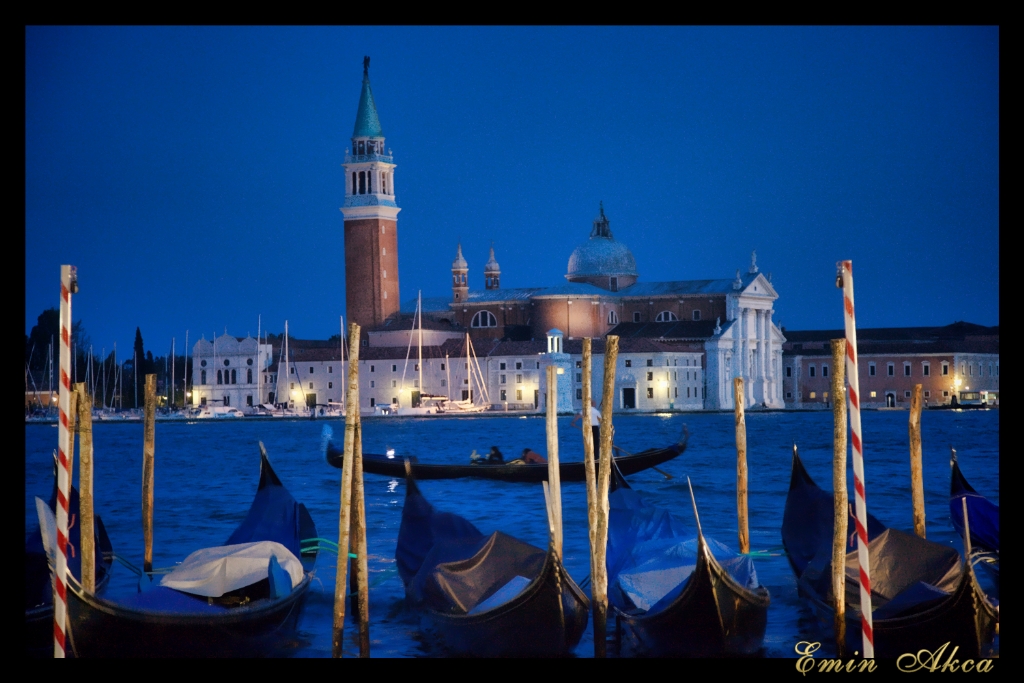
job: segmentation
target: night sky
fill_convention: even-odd
[[[602,200],[615,237],[633,250],[642,281],[730,278],[749,267],[751,250],[779,293],[774,320],[792,330],[842,327],[841,293],[835,287],[836,260],[853,259],[858,323],[862,327],[946,325],[957,320],[999,325],[999,30],[991,27],[602,28],[30,27],[26,30],[26,334],[43,309],[58,306],[60,264],[77,265],[81,287],[72,305],[96,349],[129,354],[136,326],[156,356],[203,336],[256,334],[260,315],[263,330],[280,333],[287,318],[292,336],[325,339],[338,331],[345,300],[343,244],[343,160],[355,119],[365,54],[371,56],[370,77],[387,144],[395,154],[401,297],[450,296],[450,268],[459,240],[470,266],[470,287],[481,290],[489,245],[494,245],[504,288],[563,284],[569,254],[587,237]]]

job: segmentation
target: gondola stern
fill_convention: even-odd
[[[259,443],[261,463],[260,464],[260,478],[258,490],[262,490],[268,486],[284,486],[270,464],[266,449],[262,441]]]

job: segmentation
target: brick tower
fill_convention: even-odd
[[[393,160],[390,150],[385,153],[384,138],[374,101],[368,75],[369,57],[365,57],[362,87],[353,134],[351,153],[347,149],[344,162],[346,191],[343,208],[346,291],[346,306],[348,319],[364,328],[380,324],[398,312],[400,306],[398,268],[397,214],[400,210],[395,201]]]

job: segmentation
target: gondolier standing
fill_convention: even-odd
[[[591,400],[590,420],[594,439],[593,444],[600,444],[600,426],[601,414],[595,402],[592,398]],[[583,416],[581,412],[576,414],[571,424],[572,429],[576,427],[577,422],[581,421]],[[595,448],[595,460],[597,457],[597,448]]]

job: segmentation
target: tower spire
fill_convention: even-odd
[[[369,62],[369,56],[365,56],[363,62],[364,72],[362,84],[362,89],[358,105],[353,138],[384,138],[375,104],[368,74]]]

